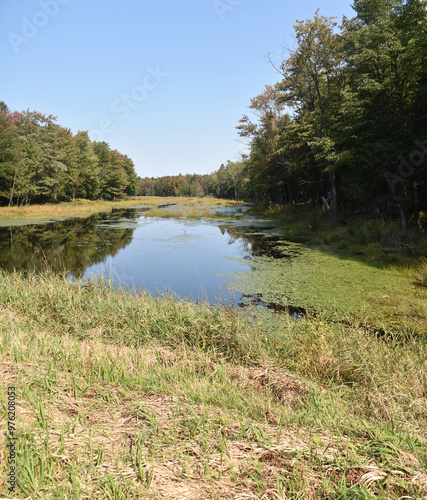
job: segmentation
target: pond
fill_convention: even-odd
[[[65,221],[7,227],[0,227],[0,265],[8,270],[41,270],[47,268],[60,272],[67,272],[70,279],[93,279],[102,276],[114,285],[143,289],[153,294],[172,293],[182,298],[248,306],[262,306],[276,312],[289,312],[297,317],[306,312],[326,311],[370,317],[394,318],[396,308],[392,300],[395,290],[408,291],[408,296],[414,293],[413,287],[402,273],[373,264],[344,252],[312,247],[287,241],[286,228],[276,227],[271,220],[260,220],[245,214],[245,206],[217,210],[216,218],[174,218],[174,206],[164,207],[168,218],[146,218],[145,208],[117,210],[109,214],[96,214],[89,217],[69,219]]]
[[[41,270],[48,267],[56,271],[67,272],[71,278],[94,278],[101,275],[115,285],[144,289],[154,294],[168,291],[186,299],[199,299],[215,302],[219,299],[229,303],[238,301],[240,294],[232,289],[229,283],[236,280],[229,274],[247,271],[251,268],[244,259],[251,254],[251,245],[247,240],[230,236],[218,223],[201,220],[170,218],[146,218],[142,209],[115,210],[112,214],[98,214],[84,218],[75,218],[64,221],[4,228],[0,228],[0,265],[8,270]]]

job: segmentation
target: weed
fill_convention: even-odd
[[[273,344],[260,341],[262,331],[248,322],[238,310],[184,302],[168,296],[159,297],[116,290],[101,282],[88,287],[48,272],[38,275],[0,272],[0,326],[1,416],[5,417],[7,387],[13,382],[17,389],[18,487],[17,498],[104,498],[119,499],[156,498],[259,498],[263,496],[294,498],[378,498],[396,500],[403,497],[422,498],[426,490],[427,436],[427,344],[423,337],[410,337],[405,343],[395,340],[381,341],[359,322],[333,322],[320,315],[281,323]],[[6,446],[0,442],[0,494],[6,497]]]

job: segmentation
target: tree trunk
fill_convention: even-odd
[[[331,194],[330,211],[330,215],[334,218],[337,214],[337,201],[336,180],[336,172],[332,170],[331,169],[328,173],[330,184]]]
[[[325,198],[325,197],[322,196],[321,199],[323,207],[325,211],[330,212],[330,207]]]
[[[12,204],[13,200],[13,195],[15,186],[16,178],[16,173],[17,169],[15,168],[13,183],[11,190],[9,201],[9,208]]]
[[[419,199],[418,192],[418,187],[416,182],[414,180],[413,185],[413,192],[414,206],[414,210],[413,212],[418,231],[422,231],[422,227],[420,213]]]
[[[408,228],[408,220],[406,207],[404,202],[402,201],[400,204],[400,209],[402,228],[405,230],[409,229]]]

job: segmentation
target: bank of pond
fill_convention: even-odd
[[[272,218],[249,214],[250,205],[200,207],[169,203],[157,207],[155,212],[148,206],[118,209],[110,212],[41,223],[30,223],[0,227],[0,266],[8,271],[41,271],[49,269],[57,273],[66,273],[70,280],[82,280],[87,284],[103,281],[114,287],[123,287],[129,290],[145,290],[155,295],[169,293],[183,299],[239,307],[257,323],[274,330],[283,315],[290,315],[296,322],[304,315],[326,314],[333,321],[353,321],[380,336],[399,336],[424,335],[426,315],[426,289],[410,278],[408,273],[388,265],[370,262],[363,256],[322,246],[316,246],[290,241],[287,228]]]

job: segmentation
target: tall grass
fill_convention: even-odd
[[[1,426],[5,430],[7,385],[17,386],[18,491],[14,498],[124,498],[300,498],[315,499],[338,498],[425,498],[427,482],[427,355],[425,338],[408,339],[404,342],[378,338],[362,327],[330,322],[320,316],[297,321],[282,315],[275,336],[265,337],[261,328],[234,309],[183,302],[172,296],[153,297],[146,293],[112,289],[106,282],[73,282],[49,272],[38,275],[0,272]],[[3,440],[0,444],[0,496],[6,496],[7,451]]]
[[[326,212],[316,210],[309,206],[286,205],[282,206],[270,203],[259,205],[247,212],[274,218],[286,228],[286,234],[290,239],[300,237],[314,244],[329,245],[352,252],[362,250],[368,260],[388,263],[402,266],[406,266],[414,262],[414,255],[401,244],[412,246],[423,254],[427,254],[427,238],[424,232],[416,231],[413,227],[403,231],[398,221],[379,218],[367,219],[361,216],[357,216],[334,218],[329,217]],[[381,250],[385,247],[397,249],[396,253],[386,253]]]
[[[146,197],[135,197],[114,201],[99,201],[83,200],[79,199],[73,202],[65,202],[54,204],[31,205],[7,207],[0,207],[0,219],[13,221],[13,219],[20,218],[36,219],[42,217],[68,217],[76,215],[86,215],[96,212],[109,212],[115,208],[123,208],[141,205],[146,205],[154,207],[164,204],[176,204],[189,207],[230,206],[237,204],[235,201],[218,199],[210,197],[200,198],[168,197],[162,197],[148,196]]]

